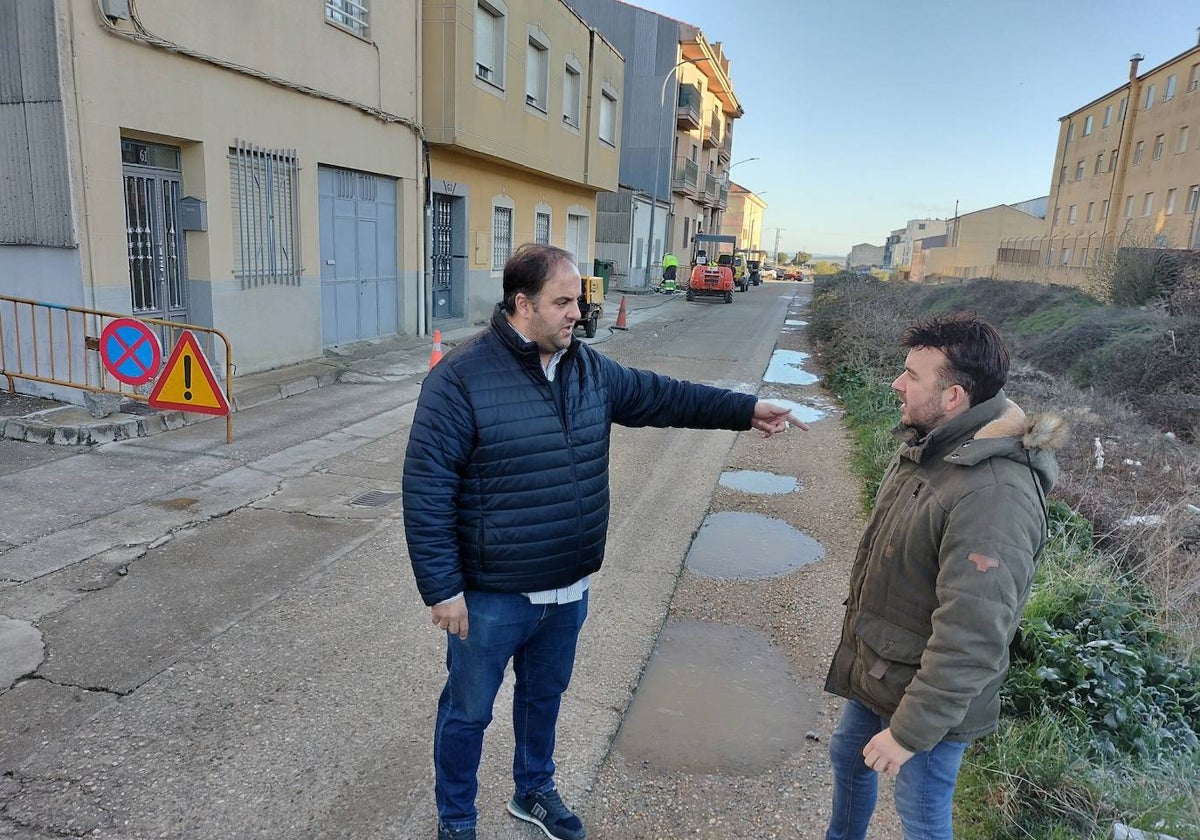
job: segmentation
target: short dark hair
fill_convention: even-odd
[[[574,264],[575,260],[571,253],[563,249],[546,244],[536,243],[527,243],[520,246],[507,261],[503,270],[503,304],[505,311],[511,315],[516,311],[516,295],[522,293],[531,298],[536,297],[540,293],[554,266],[563,262]]]
[[[1009,367],[1009,355],[1003,340],[996,329],[973,312],[956,312],[920,319],[905,331],[900,346],[912,349],[933,348],[941,350],[945,355],[947,361],[940,374],[942,385],[958,384],[965,390],[972,406],[993,398],[1006,383]]]

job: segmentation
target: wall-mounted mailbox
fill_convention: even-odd
[[[180,199],[180,223],[183,230],[188,231],[207,231],[207,205],[206,200],[189,196]]]

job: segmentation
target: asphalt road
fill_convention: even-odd
[[[0,837],[27,840],[83,836],[112,840],[143,838],[429,838],[435,834],[430,751],[432,716],[443,677],[444,643],[415,592],[404,543],[399,501],[384,495],[376,507],[354,502],[367,493],[398,493],[402,459],[421,376],[399,376],[390,380],[337,384],[238,413],[236,442],[227,446],[213,424],[198,424],[156,436],[79,450],[6,442],[0,448],[0,817]],[[596,578],[575,679],[563,705],[558,751],[559,784],[578,803],[586,799],[660,630],[688,546],[702,519],[735,435],[729,431],[614,429],[609,562]],[[661,306],[641,309],[630,330],[595,342],[614,359],[679,377],[756,392],[791,298],[810,287],[771,283],[737,295],[733,305],[661,297]],[[480,780],[481,837],[540,838],[540,831],[501,814],[511,788],[510,682],[506,681],[489,732]]]

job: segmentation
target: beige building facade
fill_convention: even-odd
[[[738,247],[750,251],[757,251],[762,249],[762,221],[767,203],[758,195],[735,183],[731,183],[728,192],[728,207],[722,215],[720,233],[738,237]]]
[[[295,3],[290,0],[205,0],[139,0],[49,0],[15,4],[0,46],[22,66],[20,94],[0,105],[0,125],[11,138],[19,130],[28,141],[6,163],[0,225],[0,294],[216,327],[229,337],[239,374],[318,356],[326,346],[424,329],[423,160],[419,115],[420,6],[418,0]]]
[[[944,244],[922,245],[913,261],[911,279],[915,281],[929,280],[966,279],[995,276],[999,249],[1003,241],[1039,235],[1045,222],[1040,218],[1007,205],[998,206],[961,215],[948,221]]]
[[[535,0],[507,3],[497,0],[424,0],[423,117],[430,148],[431,202],[430,266],[433,323],[443,328],[485,322],[502,296],[502,267],[514,249],[527,242],[546,242],[572,251],[583,274],[592,274],[597,192],[617,190],[624,58],[562,0]]]
[[[697,27],[681,23],[682,36],[677,71],[679,82],[673,150],[672,191],[673,198],[672,224],[665,250],[680,254],[690,254],[691,237],[697,233],[713,233],[722,231],[722,215],[729,205],[729,177],[735,121],[745,115],[730,78],[730,61],[725,57],[721,42],[709,42]]]
[[[1195,248],[1198,243],[1197,210],[1200,199],[1200,46],[1196,46],[1145,72],[1140,72],[1142,56],[1134,56],[1129,63],[1129,82],[1061,118],[1047,218],[1039,235],[1005,241],[999,267],[1001,277],[1087,285],[1089,272],[1105,254],[1121,247]]]

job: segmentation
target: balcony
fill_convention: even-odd
[[[676,125],[679,130],[696,130],[701,128],[702,122],[701,117],[702,97],[698,88],[690,84],[679,84],[676,112]]]
[[[712,207],[717,203],[717,199],[721,183],[720,179],[714,174],[709,173],[704,176],[703,188],[699,197],[701,202],[708,207]]]
[[[717,197],[716,207],[723,211],[727,209],[728,205],[729,188],[728,183],[724,183],[720,188]]]
[[[698,185],[699,171],[697,162],[681,156],[676,158],[673,172],[672,187],[673,192],[686,196],[694,198],[698,195]]]
[[[720,131],[721,127],[719,118],[714,115],[709,121],[706,129],[703,133],[703,147],[707,149],[719,147],[720,141]]]
[[[725,132],[718,150],[718,161],[723,165],[728,163],[731,157],[731,151],[733,138],[732,125],[731,121],[726,127]]]

